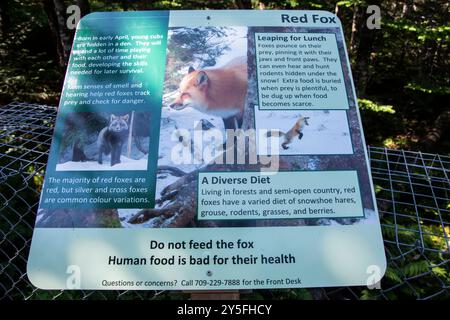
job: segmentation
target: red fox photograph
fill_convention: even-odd
[[[191,164],[186,161],[179,165],[181,170],[189,172],[197,169],[208,162],[202,151],[209,148],[214,153],[220,153],[220,147],[226,143],[225,131],[229,129],[238,129],[242,127],[248,91],[248,54],[247,50],[248,36],[248,27],[175,27],[169,29],[168,36],[166,66],[160,128],[160,157],[158,161],[158,165],[168,166],[173,165],[173,148],[180,142],[194,160]],[[193,142],[194,131],[212,135],[222,133],[222,137],[205,141],[199,146]],[[158,180],[157,187],[162,186],[170,180]]]
[[[180,83],[178,93],[175,99],[169,106],[177,111],[187,107],[191,107],[206,114],[217,116],[222,118],[226,129],[236,129],[241,127],[244,107],[247,90],[247,57],[244,56],[235,58],[221,68],[195,70],[192,66],[188,68],[188,72],[183,78]]]

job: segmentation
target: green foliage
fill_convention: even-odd
[[[244,297],[246,299],[260,299],[293,300],[293,299],[298,300],[313,300],[313,297],[309,289],[297,288],[299,289],[285,289],[263,290],[258,290],[251,294]]]
[[[429,270],[429,265],[427,261],[425,260],[420,260],[418,261],[414,261],[409,263],[403,267],[403,273],[408,277],[412,277],[417,276],[426,272]]]
[[[394,22],[390,22],[383,24],[386,28],[409,33],[418,40],[423,43],[428,40],[437,41],[446,41],[450,40],[450,26],[430,26],[432,27],[423,26],[406,19],[398,19]]]
[[[303,1],[293,0],[269,1],[271,0],[252,1],[253,8],[257,8],[261,2],[268,9],[317,9],[333,11],[338,7],[347,42],[352,38],[360,45],[366,44],[361,36],[371,32],[376,32],[367,63],[367,86],[364,95],[359,95],[359,101],[366,139],[369,144],[400,148],[414,148],[419,138],[425,135],[438,115],[447,107],[450,90],[450,54],[449,50],[450,30],[448,23],[449,8],[447,2],[442,0],[416,1],[407,14],[403,10],[407,1],[381,1],[382,25],[381,30],[369,31],[362,25],[362,32],[354,32],[352,26],[357,7],[364,16],[369,1],[355,0],[328,1],[322,0]],[[56,105],[59,98],[64,71],[59,69],[55,41],[49,26],[47,17],[39,1],[27,0],[1,0],[8,5],[8,16],[10,20],[7,30],[2,30],[0,45],[0,106],[13,100],[43,103]],[[437,250],[424,252],[417,250],[404,254],[408,248],[414,248],[418,238],[418,224],[410,207],[398,205],[396,209],[398,213],[412,218],[403,217],[395,225],[392,217],[383,217],[383,238],[388,241],[385,247],[391,255],[399,258],[388,266],[385,277],[382,281],[382,288],[398,288],[383,293],[388,299],[414,298],[434,293],[442,288],[442,284],[450,285],[450,276],[443,253],[449,245],[442,236],[442,227],[420,223],[424,247]],[[188,64],[195,62],[197,67],[211,66],[227,47],[226,43],[211,41],[224,33],[223,28],[199,28],[195,32],[175,31],[169,45],[169,56],[167,70],[174,82],[173,89],[181,76],[179,71]],[[92,11],[109,11],[163,9],[236,9],[238,1],[226,0],[211,1],[201,0],[117,1],[89,0]],[[18,211],[26,211],[29,205],[37,202],[43,181],[43,172],[39,172],[33,176],[31,187],[24,187],[24,182],[16,177],[8,178],[7,184],[21,191],[13,198],[13,190],[5,184],[0,186],[2,196],[9,200],[8,207]],[[252,299],[313,299],[312,290],[300,289],[259,290],[245,296]],[[66,147],[78,139],[83,140],[106,125],[105,120],[87,116],[82,119],[87,131],[76,130],[76,121],[69,125],[66,134],[70,135],[65,141]],[[11,210],[3,214],[17,226],[8,238],[15,245],[21,244],[22,238],[30,239],[31,229],[19,226],[17,213]],[[51,299],[58,295],[67,299],[81,299],[84,295],[80,292],[37,291],[34,298]],[[152,292],[141,296],[158,299],[182,299],[186,295],[167,293],[154,296]],[[363,299],[380,299],[379,291],[362,289],[358,295]],[[11,145],[5,152],[12,156],[24,156],[24,150]],[[90,297],[116,299],[116,292],[104,292]],[[437,211],[423,210],[423,218],[436,219]],[[356,68],[361,58],[351,51],[352,69]],[[146,128],[142,124],[152,122],[136,113],[139,128]],[[449,137],[444,135],[442,150],[437,147],[434,151],[448,153],[444,143]],[[28,225],[33,225],[35,216],[29,215],[25,218]],[[0,219],[1,230],[9,230],[10,226]],[[1,142],[11,142],[15,136],[3,136]],[[377,195],[383,193],[383,186],[375,186]],[[35,172],[35,166],[28,165],[26,172]],[[0,158],[0,165],[6,165],[8,158]],[[359,84],[362,80],[355,72],[355,82]],[[16,248],[1,248],[15,253]],[[446,234],[450,234],[450,228],[445,225]],[[400,248],[396,245],[397,241],[405,245]],[[206,48],[201,53],[195,47]],[[1,260],[0,265],[5,266],[7,261]],[[43,146],[36,146],[36,150],[42,150]],[[195,51],[197,59],[191,59]],[[17,271],[9,270],[9,276]],[[129,298],[136,295],[125,295]]]
[[[60,85],[62,78],[62,74],[56,65],[51,40],[48,36],[49,32],[45,15],[39,3],[29,0],[8,1],[9,9],[15,13],[10,16],[9,28],[6,33],[2,34],[3,38],[0,42],[0,105],[13,101],[27,101],[51,104],[55,104],[59,96]]]
[[[409,81],[404,88],[409,90],[416,91],[423,93],[431,94],[444,95],[450,95],[450,87],[444,87],[438,86],[440,87],[431,88],[425,87],[418,84],[416,83],[410,82]]]
[[[366,99],[358,99],[358,103],[361,110],[369,110],[375,112],[383,112],[387,113],[394,114],[395,112],[392,105],[380,105],[370,100]]]
[[[266,9],[316,9],[332,11],[338,9],[347,41],[352,39],[360,46],[365,44],[361,36],[368,32],[376,32],[367,66],[367,86],[364,96],[359,95],[367,142],[372,145],[411,148],[429,131],[434,121],[447,103],[450,87],[449,79],[450,67],[449,53],[450,27],[448,23],[449,10],[441,0],[414,3],[408,7],[406,2],[381,1],[382,23],[381,31],[368,31],[365,27],[365,9],[371,2],[363,0],[344,0],[336,1],[314,0],[309,1],[287,0],[276,1],[264,0],[258,1],[254,0],[250,2],[254,9],[263,4]],[[0,45],[0,103],[4,104],[13,100],[57,104],[64,73],[57,66],[58,59],[54,38],[48,24],[48,19],[39,2],[28,0],[3,0],[8,3],[11,26]],[[225,43],[212,43],[211,39],[220,37],[221,28],[199,28],[194,32],[180,31],[173,34],[169,47],[167,73],[171,74],[169,86],[174,89],[181,76],[180,71],[193,61],[200,67],[211,66],[227,47]],[[225,0],[211,1],[201,0],[115,1],[89,0],[91,11],[149,10],[156,9],[237,9],[242,1]],[[360,57],[350,49],[353,70],[358,65]],[[195,48],[206,48],[193,59],[191,54]],[[353,29],[354,21],[360,21],[361,25],[357,25],[361,32]],[[355,82],[360,84],[359,73],[355,72]],[[354,20],[356,11],[363,18]]]
[[[402,276],[403,276],[398,270],[391,267],[388,267],[386,270],[385,277],[391,281],[395,282],[396,283],[402,283],[403,281]]]
[[[404,219],[405,224],[399,223],[395,224],[392,217],[385,218],[383,221],[383,238],[387,241],[386,248],[390,254],[395,256],[403,253],[403,256],[390,263],[381,284],[382,289],[395,287],[398,289],[383,293],[390,299],[413,298],[424,297],[435,293],[441,289],[442,284],[450,284],[450,274],[445,261],[449,258],[439,253],[447,250],[446,240],[443,236],[441,226],[426,223],[422,219],[421,226],[421,232],[423,236],[424,243],[424,247],[436,250],[436,252],[428,251],[421,252],[420,250],[410,251],[406,245],[413,247],[417,245],[419,231],[415,215],[411,215],[411,219]],[[379,292],[372,290],[363,290],[361,293],[361,299],[368,299],[379,298]],[[409,206],[397,204],[397,213],[405,214],[409,212],[411,214]],[[420,214],[424,218],[431,218],[434,213],[425,211]],[[402,243],[401,248],[393,243]]]
[[[345,7],[347,8],[355,5],[359,5],[362,4],[362,1],[358,0],[345,0],[341,1],[338,1],[336,4],[336,5],[341,7]]]

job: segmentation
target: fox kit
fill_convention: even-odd
[[[99,134],[97,139],[98,153],[98,163],[102,165],[102,158],[103,154],[107,155],[111,154],[111,166],[120,163],[120,157],[123,144],[127,138],[128,132],[128,125],[129,115],[120,116],[116,116],[112,114],[110,118],[109,125],[101,130]]]
[[[234,59],[226,65],[220,68],[214,69],[196,70],[190,66],[188,73],[181,81],[179,87],[179,93],[173,102],[168,106],[178,111],[187,107],[192,107],[204,113],[220,117],[224,120],[225,129],[236,129],[241,127],[247,89],[247,65],[244,57]]]
[[[284,137],[284,141],[282,144],[283,149],[287,149],[290,147],[288,146],[297,135],[299,140],[302,139],[303,135],[302,131],[305,125],[309,125],[308,121],[309,117],[300,117],[291,129],[285,133],[279,130],[270,130],[266,135],[267,137],[274,136],[282,136]]]

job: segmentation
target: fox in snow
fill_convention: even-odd
[[[189,68],[188,72],[181,81],[179,87],[179,92],[174,100],[168,107],[177,110],[181,110],[187,107],[192,107],[204,113],[221,117],[224,123],[225,129],[236,129],[241,128],[247,90],[247,68],[246,57],[239,57],[232,60],[226,65],[220,68],[210,69],[196,70],[192,67]]]
[[[121,116],[116,116],[112,113],[110,119],[108,126],[104,127],[100,132],[97,139],[98,153],[98,163],[103,165],[103,154],[107,155],[111,154],[111,160],[110,164],[113,166],[121,162],[120,158],[121,154],[122,147],[127,137],[129,130],[128,124],[129,116],[128,114]]]
[[[303,136],[303,132],[302,131],[305,125],[309,125],[308,121],[309,117],[303,117],[303,116],[297,119],[297,120],[291,129],[286,132],[281,131],[272,129],[267,132],[266,135],[268,137],[275,136],[279,136],[277,137],[283,136],[284,140],[282,144],[282,148],[286,151],[289,147],[288,145],[291,143],[294,138],[298,136],[298,139],[301,140]]]

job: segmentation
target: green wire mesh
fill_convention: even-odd
[[[448,299],[450,295],[450,207],[449,194],[450,156],[375,147],[368,147],[373,179],[382,226],[385,248],[389,266],[378,290],[365,287],[352,287],[272,290],[256,290],[242,294],[241,298],[287,299],[412,299]],[[25,271],[34,223],[56,116],[56,107],[23,103],[12,103],[0,108],[0,299],[176,299],[189,297],[178,292],[158,291],[49,291],[37,289],[29,281]]]

